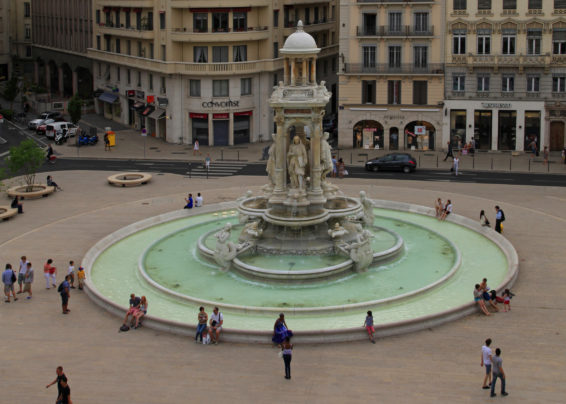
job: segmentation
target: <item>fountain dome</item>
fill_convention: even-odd
[[[320,52],[320,48],[318,48],[314,39],[310,34],[306,33],[303,29],[303,24],[301,20],[299,20],[297,26],[297,31],[293,33],[288,37],[280,51],[283,54],[312,54]]]

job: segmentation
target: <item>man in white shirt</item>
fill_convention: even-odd
[[[74,286],[75,274],[74,261],[70,260],[72,261],[69,261],[69,266],[67,275],[70,276],[70,288],[75,288]]]
[[[200,193],[198,193],[195,202],[195,207],[201,207],[203,204],[203,198]]]
[[[19,290],[17,294],[23,293],[23,289],[22,289],[25,278],[27,271],[27,260],[26,256],[22,256],[20,262],[20,266],[18,274],[18,279],[17,279],[19,286]]]
[[[218,307],[214,307],[213,313],[210,317],[210,330],[209,334],[213,343],[218,344],[220,334],[222,329],[223,321],[223,314],[220,312]]]
[[[482,368],[485,365],[486,372],[485,375],[482,389],[489,389],[491,385],[492,381],[492,374],[491,370],[492,364],[492,351],[490,347],[492,341],[489,337],[485,342],[485,344],[482,348],[482,355],[481,364]],[[489,385],[487,383],[489,379]]]

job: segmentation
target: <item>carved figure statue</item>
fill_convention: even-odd
[[[268,158],[266,167],[266,171],[268,175],[268,178],[272,186],[275,186],[276,182],[275,176],[276,160],[276,149],[275,134],[271,135],[273,136],[274,141],[272,145],[270,147],[268,151]]]
[[[328,142],[329,134],[328,132],[324,132],[323,136],[320,143],[321,153],[320,152],[321,158],[321,182],[323,185],[326,181],[327,174],[331,172],[333,168],[332,159],[331,147]]]
[[[374,205],[374,204],[371,200],[366,197],[366,195],[365,191],[360,191],[360,203],[362,204],[364,213],[362,219],[362,220],[366,226],[367,225],[372,226],[374,222],[375,217],[373,213]]]
[[[343,238],[341,237],[349,233],[339,222],[336,222],[334,228],[329,229],[328,232],[329,236],[333,239],[337,238],[338,239]]]
[[[288,171],[291,184],[291,188],[296,188],[303,189],[304,187],[303,181],[305,173],[305,168],[308,161],[306,149],[298,136],[293,137],[293,143],[291,144],[287,155]]]
[[[246,224],[245,228],[245,232],[251,236],[255,238],[258,238],[262,236],[263,230],[259,225],[259,221],[254,221],[247,224]]]
[[[227,223],[224,228],[215,234],[215,238],[217,239],[216,247],[213,256],[214,260],[220,265],[222,270],[226,271],[230,268],[231,262],[238,254],[245,251],[251,247],[251,243],[246,243],[236,244],[231,241],[230,240],[232,225],[231,223]]]

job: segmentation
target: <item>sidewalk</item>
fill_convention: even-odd
[[[239,161],[253,163],[262,162],[261,158],[263,149],[271,144],[270,142],[250,143],[232,146],[200,146],[201,154],[193,154],[192,145],[168,143],[162,140],[151,137],[142,137],[140,132],[97,115],[86,115],[80,124],[98,127],[100,140],[97,145],[77,148],[73,139],[66,144],[59,146],[54,145],[54,150],[60,158],[101,158],[171,160],[202,162],[208,153],[213,161]],[[532,158],[530,153],[525,153],[515,156],[510,152],[485,152],[477,151],[474,156],[460,156],[460,171],[486,171],[566,174],[566,165],[562,161],[560,152],[550,152],[549,165],[544,164],[542,156]],[[363,166],[367,160],[382,156],[390,152],[382,150],[346,148],[333,151],[337,158],[343,158],[347,166]],[[420,169],[429,169],[450,170],[452,164],[451,159],[444,161],[445,151],[406,151],[414,156]],[[116,134],[116,146],[110,151],[104,151],[103,135],[104,127],[111,127]]]

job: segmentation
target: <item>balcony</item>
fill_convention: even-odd
[[[245,29],[233,31],[230,27],[225,31],[200,31],[195,29],[191,32],[184,28],[174,28],[171,34],[172,41],[181,42],[235,42],[239,41],[240,42],[260,40],[264,40],[270,38],[270,33],[267,26],[259,26],[257,27],[248,27],[246,31]],[[229,36],[225,34],[230,33]]]
[[[369,27],[363,27],[357,26],[356,36],[361,37],[430,37],[434,35],[434,26],[427,27],[425,30],[417,29],[413,26],[407,26],[393,27],[389,26]]]
[[[228,8],[225,1],[219,0],[170,0],[171,8],[176,9],[202,8]],[[246,0],[245,4],[240,4],[241,6],[252,7],[267,7],[272,4],[271,1],[263,0]]]
[[[147,70],[162,74],[175,74],[223,76],[258,73],[266,71],[274,71],[283,69],[283,58],[243,62],[221,63],[203,63],[181,62],[167,62],[158,60],[113,53],[89,48],[88,51],[88,57],[96,61],[113,64],[140,70]]]
[[[110,22],[105,24],[99,24],[98,33],[104,35],[127,37],[139,39],[152,39],[154,36],[154,31],[147,29],[147,27],[138,30],[133,26],[129,28],[119,27],[115,27]]]
[[[357,3],[363,3],[368,4],[366,3],[375,4],[412,4],[435,3],[435,0],[357,0]]]
[[[344,74],[370,75],[374,74],[383,75],[444,75],[444,64],[438,63],[430,63],[423,67],[418,67],[413,64],[403,64],[396,66],[391,66],[388,64],[377,64],[373,66],[365,66],[361,63],[346,63],[344,66]]]
[[[471,69],[475,67],[492,67],[495,69],[509,67],[516,67],[521,71],[525,68],[544,68],[548,69],[551,65],[566,65],[566,55],[552,55],[548,54],[542,55],[477,55],[469,54],[467,55],[452,55],[451,60],[451,64],[456,65],[463,65]]]
[[[154,8],[154,0],[98,0],[98,6],[113,8],[111,7],[118,7],[147,8]]]
[[[455,91],[447,91],[447,99],[486,100],[486,101],[493,100],[509,100],[507,101],[532,100],[537,101],[556,97],[556,93],[551,93],[548,91],[543,92],[519,91],[506,92],[498,90],[494,91],[493,90],[485,91]]]

